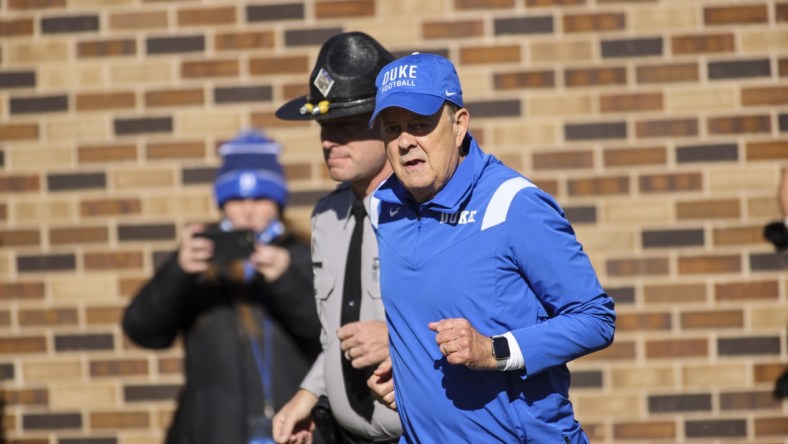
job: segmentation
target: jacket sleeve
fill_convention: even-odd
[[[527,375],[531,375],[572,360],[610,345],[613,340],[615,325],[614,300],[606,294],[598,280],[593,266],[577,240],[574,231],[558,205],[549,195],[535,188],[529,188],[517,193],[507,215],[506,241],[509,246],[512,259],[545,311],[546,317],[542,322],[512,331],[523,353]]]
[[[286,247],[290,254],[290,265],[280,278],[266,285],[270,298],[270,304],[269,308],[299,345],[310,361],[316,359],[321,350],[320,335],[321,327],[314,298],[313,281],[310,252],[308,247],[296,241],[288,242]]]
[[[176,255],[172,255],[158,269],[151,280],[144,285],[126,309],[124,315],[122,323],[123,329],[127,336],[135,343],[143,347],[154,349],[162,349],[171,346],[183,325],[184,311],[188,302],[188,295],[194,286],[196,281],[195,277],[183,271],[178,264]]]

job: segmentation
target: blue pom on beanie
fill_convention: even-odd
[[[287,189],[282,167],[278,160],[278,156],[281,151],[281,145],[265,136],[261,131],[253,130],[243,130],[234,139],[222,145],[219,150],[219,154],[223,159],[223,163],[217,171],[214,187],[216,201],[219,207],[223,207],[225,202],[232,199],[265,198],[273,200],[283,209],[286,207]]]

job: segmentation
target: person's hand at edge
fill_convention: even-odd
[[[393,375],[392,363],[390,357],[380,364],[374,371],[372,376],[367,380],[367,384],[374,398],[382,404],[392,410],[397,411]]]
[[[281,444],[303,443],[308,444],[312,443],[312,436],[315,426],[311,417],[311,410],[317,403],[318,399],[315,395],[308,391],[300,388],[293,397],[274,415],[273,422],[273,435],[276,443]]]

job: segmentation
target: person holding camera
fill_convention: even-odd
[[[123,320],[123,330],[136,345],[152,349],[169,348],[180,334],[183,341],[185,384],[166,438],[166,444],[255,444],[272,443],[272,415],[293,395],[320,350],[320,324],[314,301],[309,246],[290,233],[281,223],[287,195],[286,183],[278,157],[281,146],[258,131],[243,131],[235,139],[222,145],[219,151],[223,161],[214,181],[215,199],[224,219],[215,227],[192,222],[184,228],[179,249],[159,266],[152,279],[144,285],[126,309]]]
[[[387,328],[379,284],[379,267],[377,243],[365,208],[374,189],[392,173],[378,129],[368,129],[368,122],[374,107],[375,77],[381,67],[394,59],[393,55],[369,35],[359,32],[346,32],[330,38],[322,45],[309,80],[310,93],[283,104],[275,113],[278,118],[286,120],[317,121],[320,125],[321,146],[329,176],[340,183],[334,190],[319,200],[312,214],[312,258],[315,275],[315,294],[321,318],[323,351],[295,396],[274,418],[275,439],[281,444],[300,439],[311,439],[312,417],[325,443],[390,443],[399,441],[401,427],[398,415],[373,399],[367,384],[373,370],[389,356]]]

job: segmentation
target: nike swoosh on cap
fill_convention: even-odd
[[[449,97],[453,96],[457,94],[457,92],[450,92],[447,90],[446,89],[445,94],[448,98]]]

